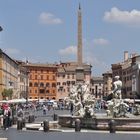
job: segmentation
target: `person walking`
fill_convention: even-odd
[[[10,115],[10,110],[8,106],[9,105],[5,105],[4,109],[3,118],[3,124],[4,130],[8,130],[8,129],[10,125],[10,117],[11,113]]]

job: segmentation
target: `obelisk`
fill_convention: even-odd
[[[84,80],[84,71],[82,59],[82,13],[81,8],[79,3],[78,16],[78,39],[77,54],[77,61],[76,76],[76,81],[79,82],[83,82]]]

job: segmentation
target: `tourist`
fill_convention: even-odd
[[[5,103],[4,107],[3,120],[3,124],[4,130],[7,130],[9,128],[10,124],[10,119],[11,113],[10,108],[7,103],[6,105]]]
[[[47,111],[47,109],[46,105],[43,105],[43,115],[46,115]]]

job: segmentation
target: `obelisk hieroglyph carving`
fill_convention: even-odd
[[[84,72],[82,58],[82,13],[80,4],[79,3],[78,16],[78,39],[77,54],[77,61],[76,76],[76,81],[80,82],[84,81]]]

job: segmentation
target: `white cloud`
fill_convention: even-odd
[[[53,14],[49,13],[42,12],[39,17],[40,23],[45,24],[61,24],[62,22],[62,20],[61,19],[54,16]]]
[[[20,51],[14,48],[6,48],[5,51],[7,54],[19,54],[20,52]]]
[[[62,56],[71,55],[76,55],[77,51],[77,47],[75,46],[69,46],[69,47],[59,50],[59,54]]]
[[[139,11],[135,9],[134,9],[131,11],[122,11],[115,7],[114,7],[109,11],[105,12],[104,17],[103,19],[108,22],[119,23],[129,25],[136,26],[140,26],[140,11]]]
[[[104,45],[102,46],[106,45],[109,45],[109,41],[105,39],[101,38],[97,38],[99,39],[94,39],[93,42],[94,44],[99,45]]]

